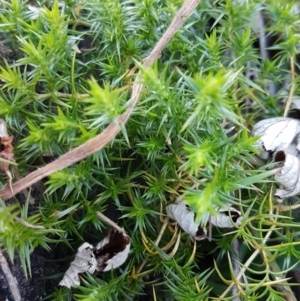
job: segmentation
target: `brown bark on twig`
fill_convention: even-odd
[[[132,87],[131,102],[129,106],[125,112],[117,118],[115,122],[111,123],[102,133],[91,139],[80,146],[63,155],[56,160],[37,170],[29,174],[12,185],[12,191],[7,188],[0,190],[0,196],[4,201],[12,197],[19,192],[57,171],[61,170],[87,157],[100,150],[116,137],[117,134],[121,131],[121,127],[125,125],[129,118],[135,106],[138,102],[141,96],[141,93],[144,86],[141,82],[141,77],[139,72]],[[144,61],[143,66],[146,68],[154,63],[160,55],[166,45],[201,1],[202,0],[186,0],[173,19],[170,25],[162,37],[156,45],[148,57]]]

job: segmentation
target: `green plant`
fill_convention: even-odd
[[[0,9],[1,31],[7,43],[19,51],[19,59],[12,65],[5,63],[0,68],[0,114],[7,122],[9,131],[15,138],[15,157],[21,177],[61,155],[95,137],[109,125],[118,123],[117,117],[128,109],[136,70],[140,71],[138,78],[145,86],[126,126],[121,125],[121,131],[107,146],[78,162],[49,176],[46,181],[46,190],[35,215],[27,217],[28,202],[22,206],[1,204],[0,245],[13,258],[14,250],[18,252],[24,267],[30,270],[30,254],[38,244],[51,250],[54,241],[60,241],[75,249],[86,239],[96,243],[106,227],[96,214],[110,208],[132,239],[131,252],[127,261],[119,270],[97,276],[84,275],[81,286],[70,293],[63,288],[56,289],[50,300],[138,300],[148,294],[154,300],[210,300],[296,300],[285,278],[287,272],[297,267],[300,253],[296,239],[298,235],[298,219],[291,210],[300,202],[297,197],[293,206],[277,204],[273,197],[274,185],[268,177],[275,172],[253,166],[253,158],[257,151],[253,145],[258,138],[251,136],[251,128],[256,121],[266,117],[286,115],[294,95],[298,93],[297,57],[299,40],[298,7],[296,1],[202,1],[183,26],[173,37],[153,66],[145,67],[142,63],[165,31],[183,1],[90,0],[85,2],[67,1],[60,8],[58,2],[37,1],[38,10],[29,10],[25,3],[13,0],[3,2]],[[164,207],[182,197],[196,213],[196,220],[205,226],[209,220],[209,214],[216,214],[215,207],[230,203],[238,207],[243,217],[242,225],[229,232],[213,228],[211,242],[203,241],[194,244],[186,233],[167,225],[171,223],[165,215]],[[34,231],[13,219],[19,215],[29,223],[43,227]],[[278,105],[283,97],[288,99],[286,106]],[[88,45],[87,49],[78,42],[83,39]],[[263,44],[272,43],[271,52]],[[258,26],[258,20],[266,22]]]

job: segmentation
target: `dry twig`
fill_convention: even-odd
[[[12,274],[10,270],[6,259],[2,253],[1,251],[0,254],[0,265],[4,275],[5,275],[10,291],[14,299],[14,301],[21,301],[21,297],[19,289],[18,289],[16,281]]]
[[[96,213],[100,219],[101,219],[105,222],[107,223],[118,231],[118,232],[123,233],[124,231],[124,229],[123,229],[110,219],[101,213],[102,212],[97,211]]]
[[[240,261],[240,243],[238,239],[236,238],[231,244],[233,251],[230,255],[232,263],[232,266],[235,277],[237,277],[239,274],[241,269],[239,261]],[[234,285],[231,292],[232,294],[232,296],[234,296],[238,294],[238,288],[235,284],[235,287]],[[240,301],[240,298],[236,296],[232,301]]]

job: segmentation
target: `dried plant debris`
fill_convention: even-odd
[[[168,205],[166,208],[167,215],[178,223],[179,225],[184,231],[197,240],[202,240],[206,238],[207,234],[206,229],[204,229],[196,223],[195,222],[194,217],[195,219],[195,213],[191,211],[190,210],[189,206],[184,203],[183,201],[179,200],[174,204]]]
[[[300,150],[300,145],[298,141],[298,136],[300,132],[300,121],[290,118],[272,118],[263,120],[254,125],[253,132],[252,132],[254,136],[261,136],[255,145],[261,152],[259,156],[264,159],[267,159],[271,157],[271,153],[276,151],[283,150],[290,148],[295,142],[294,148]]]
[[[91,274],[95,272],[97,266],[97,262],[93,252],[95,248],[91,245],[85,242],[85,243],[81,245],[78,249],[77,253],[74,260],[71,264],[69,268],[66,272],[62,280],[59,284],[59,285],[64,286],[70,288],[76,286],[80,284],[79,274],[82,273],[87,272],[91,273]]]
[[[6,293],[10,292],[11,296],[14,301],[21,301],[21,296],[20,291],[18,287],[18,283],[16,278],[14,276],[11,271],[8,263],[5,257],[1,251],[0,254],[0,268],[2,273],[0,274],[4,275],[4,277],[8,285],[8,292],[6,289],[5,292]],[[6,297],[1,292],[0,297],[0,301],[6,301],[9,299]],[[6,288],[4,287],[7,286],[3,284],[3,279],[0,278],[1,280],[0,285],[0,289]]]
[[[196,240],[202,240],[207,238],[207,230],[194,221],[195,213],[190,210],[189,206],[185,204],[183,200],[178,200],[175,204],[168,205],[166,208],[167,215],[171,218],[177,222],[182,229]],[[221,228],[231,228],[236,227],[241,225],[242,219],[241,212],[233,207],[226,204],[224,208],[216,208],[217,215],[211,215],[210,221],[212,225]]]
[[[127,259],[130,248],[130,243],[131,241],[129,236],[123,232],[121,233],[114,229],[110,229],[107,237],[102,240],[96,247],[94,253],[97,259],[97,271],[109,271],[118,267],[122,265]]]
[[[242,219],[241,212],[235,208],[229,205],[224,206],[226,207],[216,209],[218,213],[217,215],[211,215],[210,222],[215,226],[221,228],[231,228],[235,225],[236,226],[240,226],[242,222]]]
[[[127,259],[130,248],[130,237],[124,232],[119,232],[114,229],[110,229],[107,237],[106,237],[95,247],[86,242],[80,246],[74,259],[59,285],[69,288],[77,286],[80,284],[79,274],[86,272],[92,274],[96,271],[101,271],[105,272],[118,267],[122,265]]]
[[[8,136],[7,131],[7,127],[5,121],[2,119],[0,119],[0,158],[1,158],[8,161],[14,161],[13,148],[12,144],[13,138],[12,136]],[[7,175],[8,181],[7,179],[7,184],[11,191],[12,191],[12,177],[11,173],[9,169],[9,163],[2,161],[0,161],[0,170],[1,170]]]
[[[275,175],[275,179],[282,187],[276,190],[275,195],[280,203],[285,198],[297,195],[300,191],[300,179],[299,181],[300,172],[300,121],[292,118],[273,118],[269,119],[266,119],[259,122],[254,126],[253,134],[261,136],[257,142],[256,146],[261,151],[260,157],[267,160],[272,154],[273,160],[279,164],[279,168]]]
[[[283,151],[278,151],[274,157],[275,162],[280,162],[284,164],[278,171],[275,175],[275,179],[281,186],[282,184],[282,189],[276,189],[275,196],[279,197],[278,201],[282,201],[285,198],[296,195],[300,192],[300,161],[298,158]]]

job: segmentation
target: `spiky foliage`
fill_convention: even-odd
[[[29,255],[37,245],[52,249],[51,239],[58,239],[68,246],[67,239],[75,250],[85,237],[96,243],[105,227],[97,216],[96,211],[105,212],[107,206],[132,238],[132,252],[120,272],[83,277],[82,286],[70,293],[60,287],[49,298],[53,300],[141,300],[147,295],[154,300],[207,300],[212,298],[252,300],[294,300],[288,285],[284,279],[286,272],[295,268],[300,256],[297,240],[299,226],[288,207],[277,205],[273,198],[273,184],[263,179],[273,172],[254,168],[250,163],[256,151],[252,145],[257,138],[251,136],[249,131],[256,120],[268,116],[281,116],[284,108],[279,100],[297,93],[295,68],[299,42],[299,5],[293,0],[259,1],[202,1],[185,25],[173,38],[153,67],[143,69],[141,63],[164,32],[182,1],[120,0],[65,1],[62,7],[55,1],[36,1],[39,10],[29,10],[25,2],[13,0],[1,2],[0,31],[20,59],[10,65],[5,62],[0,68],[0,114],[8,123],[9,132],[15,137],[15,156],[21,176],[88,140],[99,133],[121,113],[125,110],[129,100],[135,68],[141,70],[145,88],[141,99],[125,128],[107,147],[73,166],[51,175],[46,182],[46,189],[38,212],[28,218],[28,223],[42,225],[43,229],[33,231],[13,218],[28,209],[1,204],[0,217],[0,246],[11,255],[18,250],[23,263],[30,265]],[[210,213],[214,213],[214,206],[230,202],[238,205],[244,217],[242,225],[230,233],[214,229],[211,242],[203,241],[194,246],[186,234],[166,226],[163,207],[182,195],[196,213],[197,219],[206,224]],[[240,253],[232,249],[235,241],[240,241]],[[272,45],[272,52],[266,49],[265,41]]]

